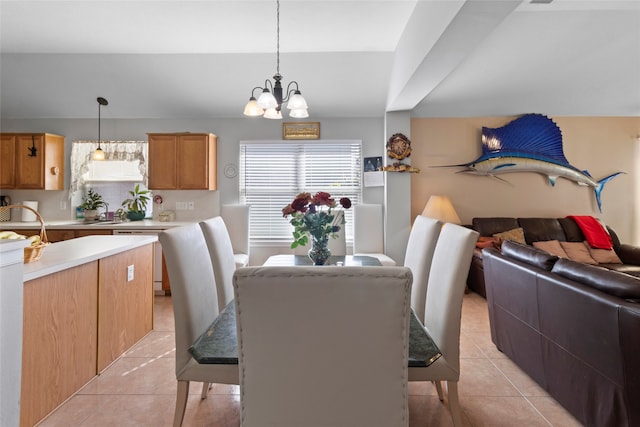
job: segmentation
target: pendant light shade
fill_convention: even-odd
[[[108,101],[105,98],[99,97],[97,98],[98,106],[98,146],[92,157],[93,160],[105,160],[105,155],[101,147],[101,107],[104,105],[108,105]]]
[[[282,119],[282,103],[288,102],[287,107],[290,111],[290,116],[294,118],[304,118],[309,116],[307,104],[299,89],[297,81],[293,81],[288,84],[285,92],[282,85],[282,76],[279,71],[280,60],[279,56],[280,34],[280,2],[277,0],[277,8],[276,12],[277,22],[277,53],[276,58],[277,62],[276,73],[273,77],[274,84],[269,79],[265,80],[264,87],[260,86],[253,89],[249,100],[244,109],[244,115],[252,117],[260,116],[271,119]],[[262,91],[256,102],[254,93],[258,88]]]

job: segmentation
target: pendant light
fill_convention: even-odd
[[[105,155],[101,147],[101,132],[100,134],[101,126],[101,107],[108,105],[108,101],[104,98],[98,96],[97,101],[99,105],[98,108],[98,146],[92,157],[93,160],[105,160]]]
[[[279,57],[280,35],[280,2],[277,0],[277,68],[276,73],[273,77],[275,83],[272,83],[269,79],[265,80],[264,88],[259,86],[254,88],[250,98],[244,109],[244,115],[254,117],[260,116],[271,119],[282,119],[282,104],[287,101],[287,107],[290,111],[289,115],[294,118],[304,118],[309,117],[307,104],[299,89],[297,81],[293,81],[288,84],[283,98],[282,76],[279,71],[280,60]],[[258,99],[255,98],[254,93],[258,89],[262,91]]]

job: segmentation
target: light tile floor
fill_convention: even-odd
[[[44,420],[40,425],[44,427],[103,427],[112,426],[159,427],[172,425],[176,393],[173,314],[170,296],[155,296],[154,330],[140,342]],[[568,427],[581,425],[513,363],[495,348],[491,342],[486,301],[474,292],[464,296],[461,338],[461,374],[459,390],[464,426],[557,426]],[[239,390],[237,386],[214,385],[205,401],[200,399],[201,383],[192,383],[183,426],[239,427]],[[410,426],[452,426],[452,421],[446,404],[439,401],[434,387],[428,382],[409,383],[409,404]]]

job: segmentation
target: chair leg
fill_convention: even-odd
[[[211,385],[212,384],[204,382],[203,385],[201,395],[201,399],[206,399],[208,392],[208,391],[211,387]]]
[[[438,397],[441,402],[444,401],[444,397],[442,388],[441,381],[432,381],[436,388]]]
[[[454,426],[458,427],[462,426],[461,411],[458,394],[457,381],[447,381],[447,392],[449,403],[449,407],[452,417]]]
[[[173,427],[181,427],[185,413],[189,390],[189,381],[178,381],[176,401],[176,405],[175,410]]]

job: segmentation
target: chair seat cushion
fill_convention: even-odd
[[[355,253],[354,256],[368,256],[373,257],[378,259],[383,266],[395,266],[397,265],[396,261],[391,258],[388,256],[382,253]]]

